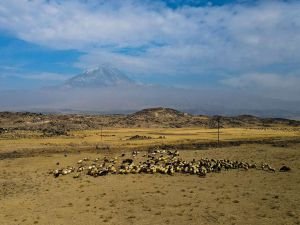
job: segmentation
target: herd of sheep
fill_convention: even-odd
[[[108,175],[109,174],[138,174],[142,173],[147,174],[155,174],[157,173],[169,175],[174,175],[175,173],[179,173],[197,175],[201,177],[205,177],[207,173],[220,172],[223,170],[238,169],[246,170],[251,169],[258,169],[270,172],[275,172],[275,169],[266,163],[259,164],[233,160],[221,159],[212,159],[202,158],[199,160],[195,160],[187,161],[180,158],[178,151],[162,150],[155,150],[144,154],[140,157],[136,157],[140,154],[138,151],[133,151],[130,155],[130,157],[126,157],[125,153],[112,158],[105,157],[102,159],[97,158],[93,160],[88,158],[84,158],[78,161],[76,166],[69,166],[64,168],[56,169],[50,172],[52,174],[56,177],[63,175],[73,174],[73,178],[78,178],[83,175],[87,175],[95,177]],[[278,171],[287,171],[291,168],[284,166]]]

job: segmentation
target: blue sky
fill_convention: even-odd
[[[198,88],[209,87],[252,91],[276,98],[298,100],[300,80],[300,1],[262,0],[251,1],[247,0],[157,0],[153,1],[121,0],[106,1],[102,0],[77,0],[71,1],[47,0],[11,0],[0,2],[0,90],[37,88],[60,83],[74,75],[103,63],[108,63],[122,70],[132,78],[141,82],[189,88]]]

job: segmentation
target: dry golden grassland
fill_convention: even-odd
[[[0,151],[3,152],[33,149],[53,149],[60,150],[86,148],[94,149],[98,144],[98,147],[108,146],[112,149],[128,149],[166,144],[177,145],[175,144],[217,142],[217,129],[193,128],[158,128],[140,129],[134,128],[130,129],[120,128],[118,129],[103,129],[101,138],[101,130],[70,131],[68,136],[43,137],[41,133],[29,131],[16,131],[10,134],[0,136]],[[277,140],[294,139],[300,137],[300,128],[282,128],[259,128],[255,129],[237,128],[226,128],[220,130],[220,142],[232,141],[263,140],[273,139]],[[151,137],[151,139],[137,140],[129,140],[129,138],[136,135]],[[158,138],[161,136],[166,138]]]
[[[158,174],[147,174],[109,175],[101,177],[82,176],[76,179],[71,176],[60,176],[56,178],[48,172],[53,169],[76,165],[77,161],[85,157],[92,159],[98,158],[120,156],[124,152],[129,158],[132,149],[137,148],[141,149],[141,156],[149,146],[167,144],[176,146],[183,143],[197,143],[216,142],[217,136],[217,129],[190,128],[158,129],[103,129],[101,139],[101,130],[70,131],[68,136],[43,137],[39,132],[17,131],[0,136],[0,155],[4,155],[0,160],[0,224],[7,225],[30,225],[34,224],[49,225],[61,225],[130,224],[146,225],[151,224],[170,224],[174,225],[191,224],[205,225],[209,224],[282,225],[291,225],[300,224],[300,145],[297,141],[300,136],[299,128],[282,128],[253,129],[235,128],[221,129],[220,137],[222,142],[252,140],[253,144],[247,144],[202,150],[188,148],[180,150],[180,156],[187,160],[206,158],[238,160],[257,163],[266,162],[276,169],[275,173],[255,169],[246,171],[241,169],[210,173],[204,178],[195,175],[177,174],[173,176]],[[260,140],[279,140],[286,141],[285,145],[277,147],[272,144],[259,143]],[[5,154],[9,152],[35,152],[39,154],[20,155],[16,158]],[[153,139],[137,140],[129,140],[129,138],[136,135],[151,137]],[[290,172],[277,172],[282,165],[287,165],[292,168]],[[101,146],[110,146],[110,149],[102,149]]]
[[[47,172],[58,167],[73,165],[80,159],[87,157],[91,158],[120,155],[118,152],[103,151],[102,153],[78,153],[70,154],[66,157],[62,153],[52,155],[0,160],[1,171],[0,176],[0,218],[1,224],[10,225],[25,224],[61,225],[128,224],[179,224],[224,224],[228,225],[239,224],[251,225],[255,224],[290,225],[300,224],[300,175],[300,144],[292,144],[287,147],[274,147],[270,145],[251,145],[205,150],[186,150],[180,151],[182,158],[189,160],[202,157],[260,162],[267,162],[277,169],[284,164],[293,168],[289,173],[278,172],[273,173],[260,170],[232,170],[219,173],[210,173],[204,179],[194,175],[177,174],[173,176],[157,174],[110,175],[96,178],[89,176],[85,176],[75,179],[70,176],[61,176],[55,178]]]

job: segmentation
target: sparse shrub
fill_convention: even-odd
[[[50,128],[46,128],[42,130],[44,136],[55,136],[68,135],[67,130],[63,128],[56,127],[52,127]]]

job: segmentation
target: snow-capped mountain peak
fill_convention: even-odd
[[[65,82],[64,86],[71,87],[83,88],[83,87],[87,88],[92,87],[105,87],[122,85],[135,84],[135,82],[129,78],[122,72],[114,67],[105,65],[106,66],[99,66],[96,68],[88,70],[74,77],[73,77]]]

